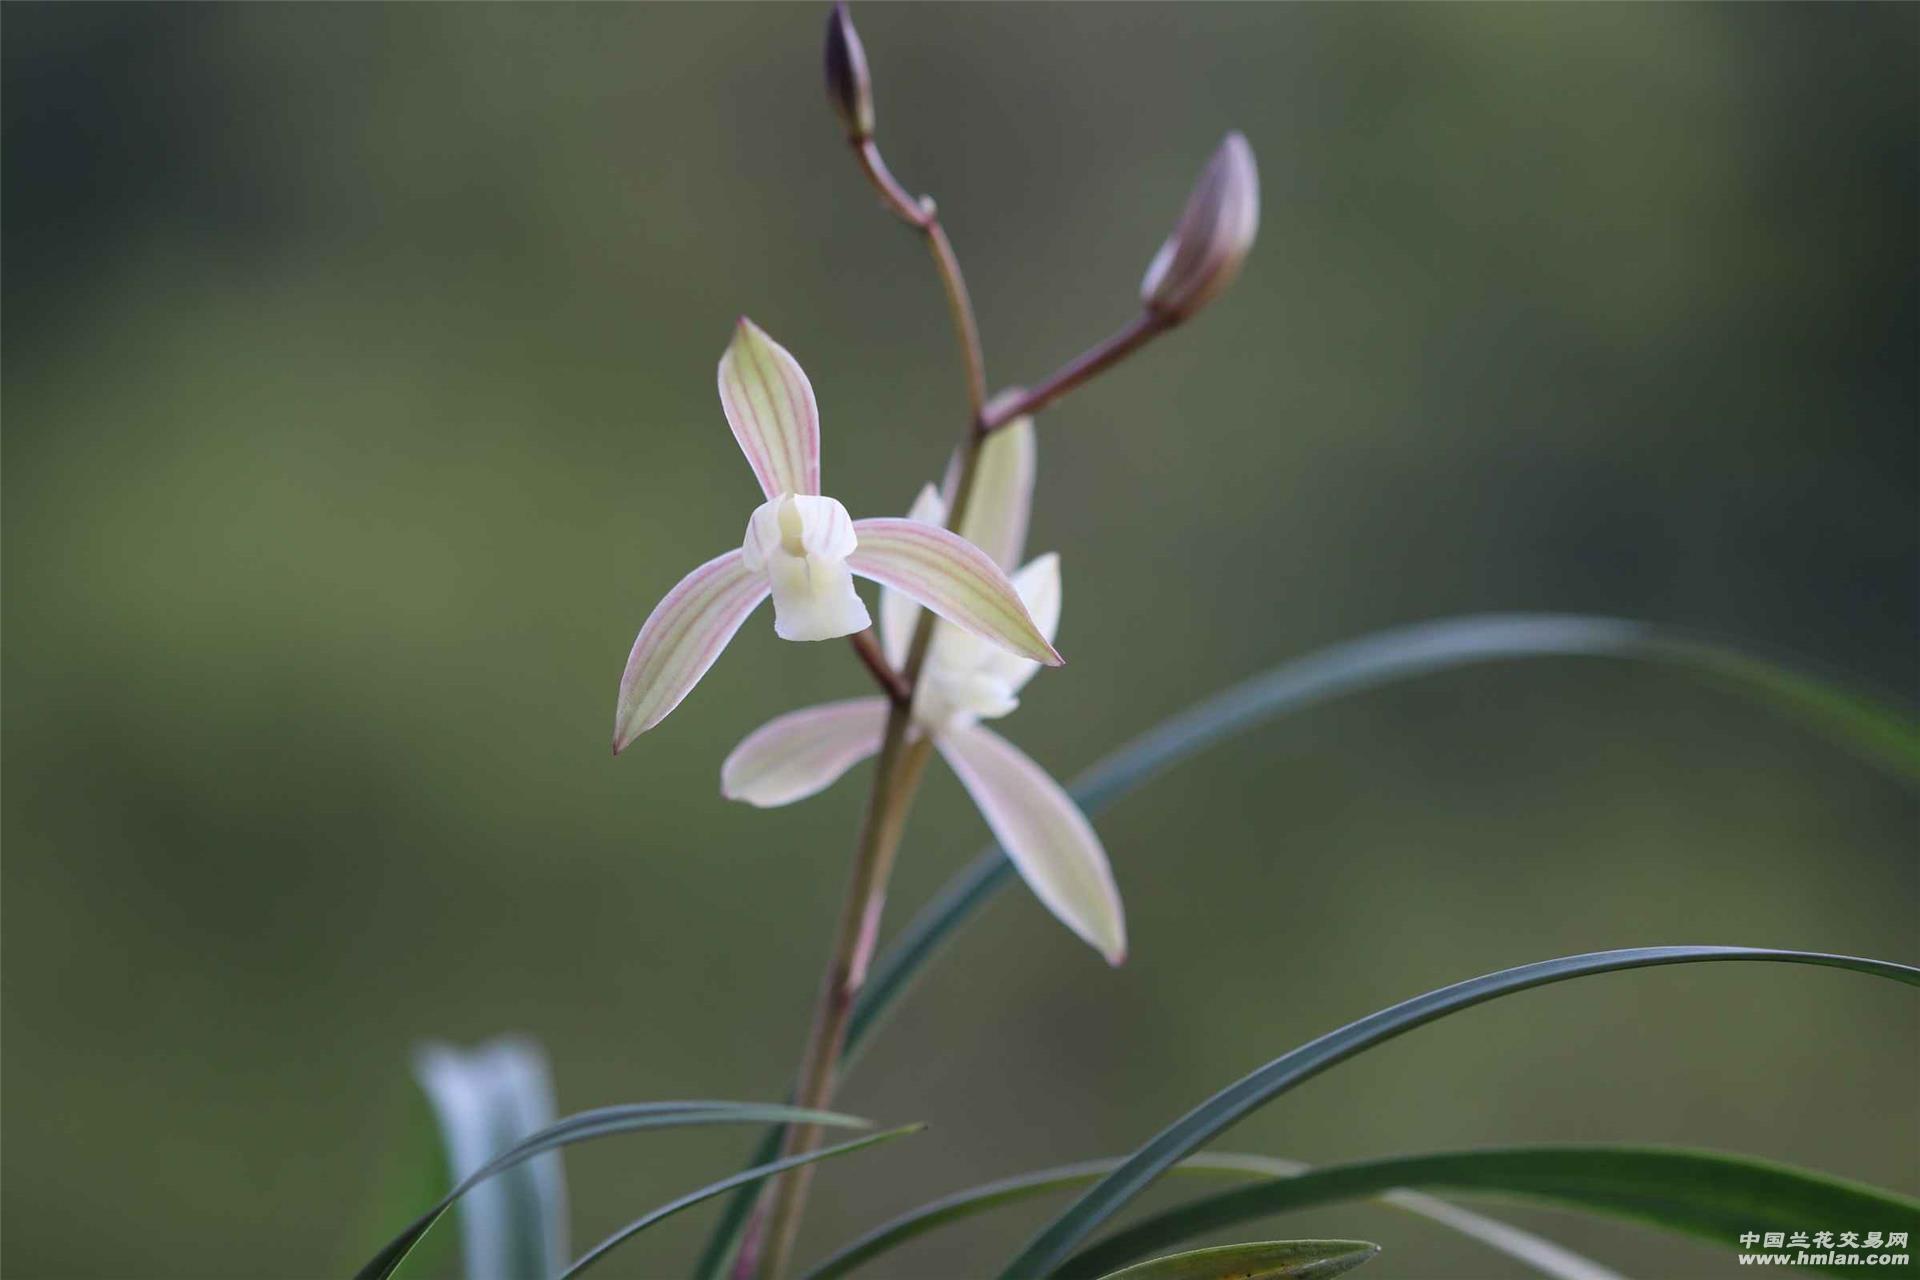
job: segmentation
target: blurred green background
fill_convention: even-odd
[[[862,688],[845,647],[780,645],[761,614],[677,715],[616,762],[606,752],[616,680],[637,624],[681,572],[736,541],[756,494],[717,407],[712,368],[741,310],[794,349],[819,391],[830,489],[859,515],[897,512],[941,466],[961,422],[959,368],[923,248],[881,212],[851,166],[819,88],[820,7],[10,5],[5,10],[4,1272],[15,1277],[325,1276],[370,1247],[378,1173],[410,1115],[409,1045],[521,1029],[549,1046],[564,1108],[657,1097],[775,1098],[798,1051],[867,775],[779,814],[724,804],[715,783],[725,750],[772,713]],[[1126,318],[1139,274],[1222,132],[1243,128],[1264,169],[1263,237],[1240,284],[1203,316],[1046,416],[1034,548],[1063,553],[1067,670],[1038,679],[1005,731],[1061,777],[1224,682],[1362,630],[1490,608],[1609,612],[1703,628],[1810,656],[1911,699],[1916,693],[1919,24],[1914,7],[872,6],[860,8],[888,157],[907,186],[935,194],[969,273],[996,385],[1036,378]],[[1569,659],[1451,674],[1317,710],[1180,769],[1099,820],[1129,908],[1134,958],[1115,972],[1016,891],[971,926],[860,1066],[844,1104],[931,1133],[823,1171],[806,1239],[812,1251],[936,1193],[1027,1167],[1127,1149],[1213,1088],[1316,1033],[1443,982],[1555,954],[1649,942],[1753,942],[1914,959],[1917,805],[1904,786],[1767,710],[1664,670]],[[1920,1192],[1920,1014],[1909,991],[1834,972],[1721,967],[1616,976],[1511,999],[1418,1032],[1313,1083],[1239,1128],[1224,1146],[1316,1160],[1515,1141],[1647,1141],[1740,1149]],[[568,1157],[581,1240],[735,1164],[752,1135],[711,1130],[595,1145]],[[1382,1240],[1375,1277],[1508,1277],[1517,1266],[1391,1210],[1357,1208],[1285,1218],[1270,1233]],[[1732,1251],[1541,1211],[1511,1214],[1640,1277],[1735,1274]],[[959,787],[935,770],[896,878],[895,924],[984,840]],[[1030,1212],[931,1238],[891,1275],[979,1276],[1033,1226]],[[697,1213],[630,1248],[626,1275],[677,1275],[708,1223]]]

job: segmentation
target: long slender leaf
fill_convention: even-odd
[[[1587,975],[1671,964],[1742,961],[1793,963],[1842,968],[1920,986],[1920,969],[1882,961],[1818,953],[1734,947],[1673,946],[1627,949],[1566,957],[1512,968],[1429,992],[1354,1022],[1281,1056],[1211,1097],[1155,1136],[1042,1230],[1004,1271],[1002,1280],[1029,1280],[1052,1273],[1089,1235],[1175,1163],[1193,1153],[1238,1120],[1311,1077],[1364,1050],[1441,1017],[1502,996]]]
[[[1495,661],[1561,656],[1634,658],[1674,664],[1766,698],[1910,780],[1920,782],[1920,722],[1912,713],[1798,669],[1687,633],[1624,619],[1575,615],[1515,614],[1446,619],[1375,633],[1278,665],[1181,712],[1101,760],[1075,780],[1068,790],[1084,812],[1093,815],[1158,775],[1231,737],[1307,707],[1416,676]],[[991,847],[948,881],[876,961],[849,1021],[847,1063],[933,955],[965,919],[1015,876],[1000,850]]]
[[[759,1195],[757,1185],[738,1189],[727,1201],[713,1227],[692,1272],[692,1280],[729,1280],[739,1258]],[[777,1154],[785,1140],[785,1126],[777,1126],[764,1133],[747,1161],[750,1166],[763,1164]]]
[[[955,1193],[903,1214],[847,1245],[808,1272],[803,1280],[839,1280],[868,1262],[928,1232],[989,1211],[1049,1193],[1095,1182],[1121,1164],[1121,1158],[1088,1161],[1019,1175]],[[1388,1191],[1379,1197],[1388,1204],[1437,1221],[1483,1241],[1558,1280],[1621,1280],[1616,1273],[1539,1237],[1416,1192]],[[1202,1153],[1178,1162],[1168,1173],[1268,1179],[1300,1175],[1310,1167],[1290,1160],[1238,1153]]]
[[[1489,662],[1563,656],[1639,659],[1671,664],[1765,698],[1910,780],[1920,779],[1920,726],[1911,712],[1803,670],[1801,663],[1763,658],[1730,644],[1628,619],[1566,614],[1487,614],[1445,619],[1377,632],[1279,664],[1173,716],[1093,765],[1068,790],[1089,816],[1165,771],[1224,741],[1296,710],[1416,676]],[[964,868],[921,910],[873,966],[851,1016],[841,1071],[849,1070],[871,1033],[956,929],[1015,876],[1011,865],[997,848],[989,848]],[[753,1206],[754,1192],[747,1188],[729,1201],[695,1269],[695,1280],[726,1280]],[[760,1164],[778,1152],[783,1135],[777,1130],[763,1138],[750,1161]]]
[[[738,1187],[754,1184],[798,1166],[841,1156],[923,1130],[925,1124],[912,1124],[836,1145],[790,1156],[745,1170],[691,1192],[653,1210],[616,1231],[575,1262],[560,1279],[573,1280],[628,1240],[664,1219],[689,1207]]]
[[[383,1157],[366,1171],[367,1197],[362,1220],[350,1231],[324,1269],[327,1275],[351,1275],[371,1253],[415,1217],[421,1205],[431,1203],[459,1179],[450,1166],[438,1120],[425,1094],[410,1084],[401,1096],[404,1102],[379,1125],[392,1139]],[[417,1245],[409,1258],[410,1270],[421,1276],[456,1276],[460,1245],[456,1231],[431,1233]]]
[[[1296,1241],[1257,1242],[1211,1247],[1156,1259],[1114,1272],[1102,1280],[1328,1280],[1360,1265],[1378,1254],[1379,1246],[1364,1242],[1337,1240],[1304,1240]]]
[[[1632,1147],[1528,1147],[1399,1157],[1316,1169],[1298,1176],[1239,1188],[1181,1205],[1139,1222],[1069,1260],[1057,1273],[1068,1280],[1102,1274],[1132,1259],[1204,1233],[1287,1210],[1353,1199],[1400,1187],[1486,1194],[1632,1219],[1736,1248],[1740,1234],[1772,1227],[1854,1226],[1863,1231],[1920,1229],[1920,1201],[1791,1166],[1714,1152]],[[1858,1268],[1814,1266],[1849,1274]]]
[[[647,1129],[695,1125],[804,1122],[850,1128],[870,1128],[867,1120],[828,1112],[811,1111],[783,1105],[721,1101],[676,1101],[611,1106],[574,1114],[523,1139],[464,1178],[438,1202],[391,1241],[357,1272],[354,1280],[386,1280],[446,1210],[474,1186],[541,1153],[575,1143]]]
[[[1437,1222],[1528,1265],[1538,1274],[1558,1280],[1625,1280],[1617,1272],[1556,1243],[1503,1222],[1466,1209],[1426,1193],[1405,1189],[1383,1193],[1380,1202],[1406,1209]]]
[[[518,1036],[503,1036],[466,1050],[442,1043],[423,1044],[414,1052],[414,1076],[432,1106],[452,1174],[440,1187],[478,1169],[487,1159],[555,1121],[554,1097],[547,1060],[536,1043]],[[473,1189],[458,1208],[464,1280],[549,1280],[565,1266],[568,1255],[564,1175],[558,1151],[550,1151],[534,1158]]]

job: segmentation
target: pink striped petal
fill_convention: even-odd
[[[788,494],[816,495],[820,494],[820,447],[818,414],[811,386],[797,361],[753,322],[741,316],[733,338],[719,364],[718,385],[723,408],[733,432],[768,500]]]
[[[1036,623],[1006,573],[981,550],[946,529],[909,519],[877,518],[853,522],[859,544],[846,561],[853,572],[906,595],[963,630],[1043,665],[1060,666],[1063,661]]]
[[[741,551],[737,549],[710,560],[683,578],[654,609],[637,636],[620,684],[613,748],[616,754],[667,716],[685,697],[715,661],[747,617],[770,592],[766,576],[746,569]]]
[[[1030,758],[995,733],[975,726],[944,732],[935,738],[936,745],[967,789],[1006,854],[1045,907],[1116,966],[1126,958],[1124,911],[1104,850],[1089,822],[1059,785]]]
[[[869,697],[820,705],[783,715],[761,727],[740,743],[722,764],[722,795],[763,808],[780,806],[811,796],[831,785],[848,769],[878,751],[890,708],[885,698]]]
[[[909,657],[912,636],[921,614],[920,606],[902,593],[889,589],[881,589],[879,603],[878,628],[883,654],[896,670],[904,670]],[[948,508],[940,495],[931,484],[924,486],[909,510],[907,519],[944,527]]]

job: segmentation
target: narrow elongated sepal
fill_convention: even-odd
[[[1126,958],[1126,939],[1122,905],[1104,849],[1087,819],[1060,786],[1034,761],[998,735],[975,725],[939,734],[934,742],[969,792],[1007,856],[1046,908],[1116,966]]]
[[[788,494],[817,495],[821,492],[819,419],[813,389],[795,358],[746,317],[740,317],[732,340],[718,366],[718,388],[724,411],[734,435],[769,500]]]
[[[1061,666],[1063,661],[1034,620],[1006,573],[978,548],[943,528],[905,518],[877,518],[853,522],[859,545],[846,561],[853,572],[904,594],[965,631],[1042,665]]]
[[[875,753],[881,744],[889,709],[886,699],[873,697],[831,703],[792,712],[772,720],[742,741],[722,765],[722,792],[727,798],[761,807],[777,807],[811,796],[829,786],[851,767]]]
[[[709,669],[747,617],[770,592],[766,576],[747,569],[741,551],[733,550],[711,560],[684,577],[655,608],[637,636],[620,683],[613,747],[616,754],[672,711]]]
[[[1014,574],[1011,580],[1033,619],[1050,644],[1057,638],[1062,606],[1062,588],[1058,554],[1049,552],[1035,558]]]

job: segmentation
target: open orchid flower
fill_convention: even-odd
[[[1018,694],[1041,664],[954,627],[938,625],[912,706],[913,732],[930,737],[972,797],[1005,852],[1046,908],[1116,965],[1124,959],[1126,946],[1122,907],[1104,849],[1087,819],[1057,782],[1021,751],[979,722],[1004,716],[1018,706]],[[768,808],[814,795],[879,748],[890,709],[886,699],[871,696],[809,708],[776,718],[743,741],[722,765],[722,791],[727,797]],[[1024,544],[1034,479],[1034,436],[1030,420],[1022,419],[999,431],[985,445],[962,533],[1006,569],[1018,562]],[[1049,643],[1056,632],[1062,603],[1058,557],[1050,553],[1031,561],[1012,576],[1012,584]],[[921,606],[903,592],[882,590],[879,627],[884,653],[897,670],[905,663]],[[914,505],[909,519],[930,527],[945,521],[948,499],[928,485]]]
[[[856,574],[927,608],[991,651],[1004,647],[1025,661],[1055,666],[1062,661],[1002,568],[992,557],[940,525],[907,519],[851,520],[844,506],[820,493],[820,427],[812,389],[797,360],[743,316],[719,365],[718,384],[723,410],[766,498],[749,519],[742,547],[712,559],[683,578],[656,607],[638,634],[620,684],[613,744],[615,754],[670,713],[703,676],[760,601],[773,596],[776,634],[788,640],[825,640],[859,632],[870,625],[869,613],[851,583]]]

